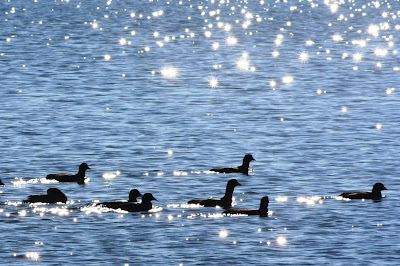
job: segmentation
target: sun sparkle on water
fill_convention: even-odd
[[[161,75],[166,78],[171,79],[176,78],[177,74],[178,76],[178,72],[177,68],[176,68],[172,66],[168,66],[161,69]]]
[[[361,62],[363,58],[363,54],[360,52],[355,52],[353,55],[353,60],[357,63]]]
[[[39,252],[35,252],[31,251],[33,252],[27,252],[25,255],[27,259],[37,261],[39,260],[40,256]]]
[[[274,57],[278,57],[280,54],[280,52],[276,50],[275,49],[272,53],[273,58]]]
[[[105,56],[104,54],[104,60],[107,61],[111,60],[111,55],[110,54],[106,54]]]
[[[298,57],[300,61],[300,62],[304,63],[308,61],[309,57],[309,54],[307,52],[303,51],[301,52],[300,52]]]
[[[284,76],[282,79],[282,82],[285,84],[290,84],[294,82],[294,77],[290,75],[286,75],[288,76]]]
[[[229,234],[227,230],[221,230],[219,233],[219,237],[221,238],[225,238],[229,236]]]
[[[218,87],[219,83],[219,82],[218,78],[214,77],[211,77],[208,82],[210,87],[213,88],[214,88]]]
[[[238,39],[236,37],[232,36],[228,36],[226,39],[226,44],[229,46],[233,46],[237,44],[238,43]]]
[[[278,245],[281,246],[283,246],[287,244],[287,240],[286,237],[282,236],[278,236],[276,240]]]

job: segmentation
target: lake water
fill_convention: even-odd
[[[398,200],[400,144],[400,50],[400,1],[254,1],[214,0],[151,1],[0,0],[0,87],[1,91],[0,174],[5,186],[0,188],[0,264],[169,265],[219,265],[223,264],[286,265],[397,264],[400,259],[400,204]],[[223,195],[227,181],[235,177],[242,185],[234,191],[237,207],[258,207],[262,196],[270,196],[270,217],[241,216],[237,217],[223,216],[221,209],[186,206],[186,201],[198,197],[219,197]],[[125,199],[132,188],[152,193],[158,200],[150,213],[127,213],[92,207],[93,203],[104,200]],[[382,182],[388,189],[382,202],[357,200],[345,201],[334,197],[347,190],[371,190],[375,182]],[[58,187],[68,196],[68,204],[31,205],[20,203],[30,194],[45,194],[48,187]],[[86,174],[91,180],[85,184],[49,182],[44,179],[47,174],[58,172],[75,173],[83,161],[92,168]],[[245,153],[251,153],[257,161],[252,162],[250,175],[209,173],[207,169],[220,166],[239,165]]]

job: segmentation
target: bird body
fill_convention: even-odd
[[[122,202],[114,204],[109,205],[105,205],[106,207],[114,209],[119,209],[130,212],[141,212],[148,211],[152,209],[152,205],[151,201],[154,200],[158,200],[150,193],[146,193],[142,195],[142,200],[140,203],[136,202]]]
[[[66,203],[67,199],[66,195],[60,190],[56,188],[50,188],[47,190],[47,194],[35,195],[29,195],[27,199],[22,202],[27,203],[35,203],[39,202],[44,203],[55,203],[59,202]]]
[[[80,184],[83,184],[85,179],[85,173],[87,169],[91,169],[90,168],[86,163],[82,163],[79,167],[79,170],[77,174],[57,173],[59,174],[50,174],[46,176],[46,179],[56,180],[60,182],[76,182]]]
[[[261,217],[267,217],[268,215],[268,210],[269,198],[266,196],[261,199],[259,209],[253,208],[230,208],[224,211],[225,214],[235,214],[254,215],[258,215]]]
[[[5,185],[0,178],[0,185],[4,185],[3,186]]]
[[[140,204],[137,201],[137,197],[142,196],[142,194],[136,189],[132,189],[129,194],[129,200],[117,200],[102,202],[101,202],[96,205],[102,205],[109,208],[116,209],[120,208],[123,204],[130,203],[136,203]]]
[[[378,183],[374,184],[372,191],[359,191],[345,192],[339,195],[344,198],[355,199],[367,199],[380,200],[382,197],[381,191],[383,190],[387,190],[385,186],[381,183]]]
[[[251,154],[246,154],[243,159],[242,165],[238,166],[223,167],[215,168],[210,169],[210,171],[222,173],[242,173],[246,175],[248,175],[250,164],[251,161],[255,160]]]
[[[221,198],[201,198],[193,199],[188,202],[188,204],[199,204],[205,207],[214,207],[219,206],[225,209],[230,208],[232,203],[232,199],[234,188],[237,186],[241,186],[241,185],[236,179],[232,179],[228,181],[226,188],[225,195]]]

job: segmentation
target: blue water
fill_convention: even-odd
[[[5,186],[0,188],[0,264],[68,264],[191,265],[230,264],[286,265],[397,264],[400,258],[400,204],[398,200],[400,143],[400,87],[400,1],[394,1],[194,1],[150,1],[0,0],[0,86],[1,90],[0,173]],[[223,196],[226,181],[236,177],[242,184],[234,193],[237,207],[257,207],[262,196],[269,196],[271,217],[265,218],[249,216],[226,217],[219,208],[196,208],[185,205],[188,200],[197,197]],[[126,199],[131,188],[152,193],[158,200],[150,213],[126,213],[91,207],[98,200]],[[43,179],[47,174],[57,172],[76,172],[81,162],[87,162],[92,169],[86,173],[91,180],[84,185],[50,182]],[[68,204],[31,206],[20,202],[30,194],[43,194],[50,187],[58,187],[68,196]],[[375,182],[381,182],[388,188],[382,201],[341,200],[334,197],[347,190],[370,190]],[[252,163],[250,175],[209,173],[208,168],[239,164],[245,153],[251,153],[257,161]]]

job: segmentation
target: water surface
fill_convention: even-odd
[[[366,264],[395,265],[400,259],[399,204],[396,200],[399,170],[396,163],[400,155],[399,106],[400,62],[399,58],[400,4],[396,1],[125,1],[36,0],[32,1],[2,0],[0,6],[0,86],[1,90],[0,177],[6,186],[0,188],[1,264],[128,264],[132,265],[277,264],[287,265],[324,264]],[[234,193],[237,207],[257,207],[262,196],[269,196],[271,217],[224,217],[218,208],[193,208],[184,204],[193,197],[222,197],[227,181],[236,177],[242,184]],[[155,211],[148,213],[124,213],[90,207],[97,201],[127,198],[131,188],[152,193],[157,199]],[[389,189],[381,202],[339,200],[333,197],[347,190],[370,190],[375,182],[382,182]],[[45,193],[48,187],[60,188],[70,200],[67,204],[30,206],[20,202],[29,195]],[[87,162],[92,169],[86,173],[91,180],[84,185],[46,181],[43,177],[52,172],[76,172],[81,162]],[[238,165],[247,152],[256,158],[250,175],[208,173],[208,169],[219,166]]]

